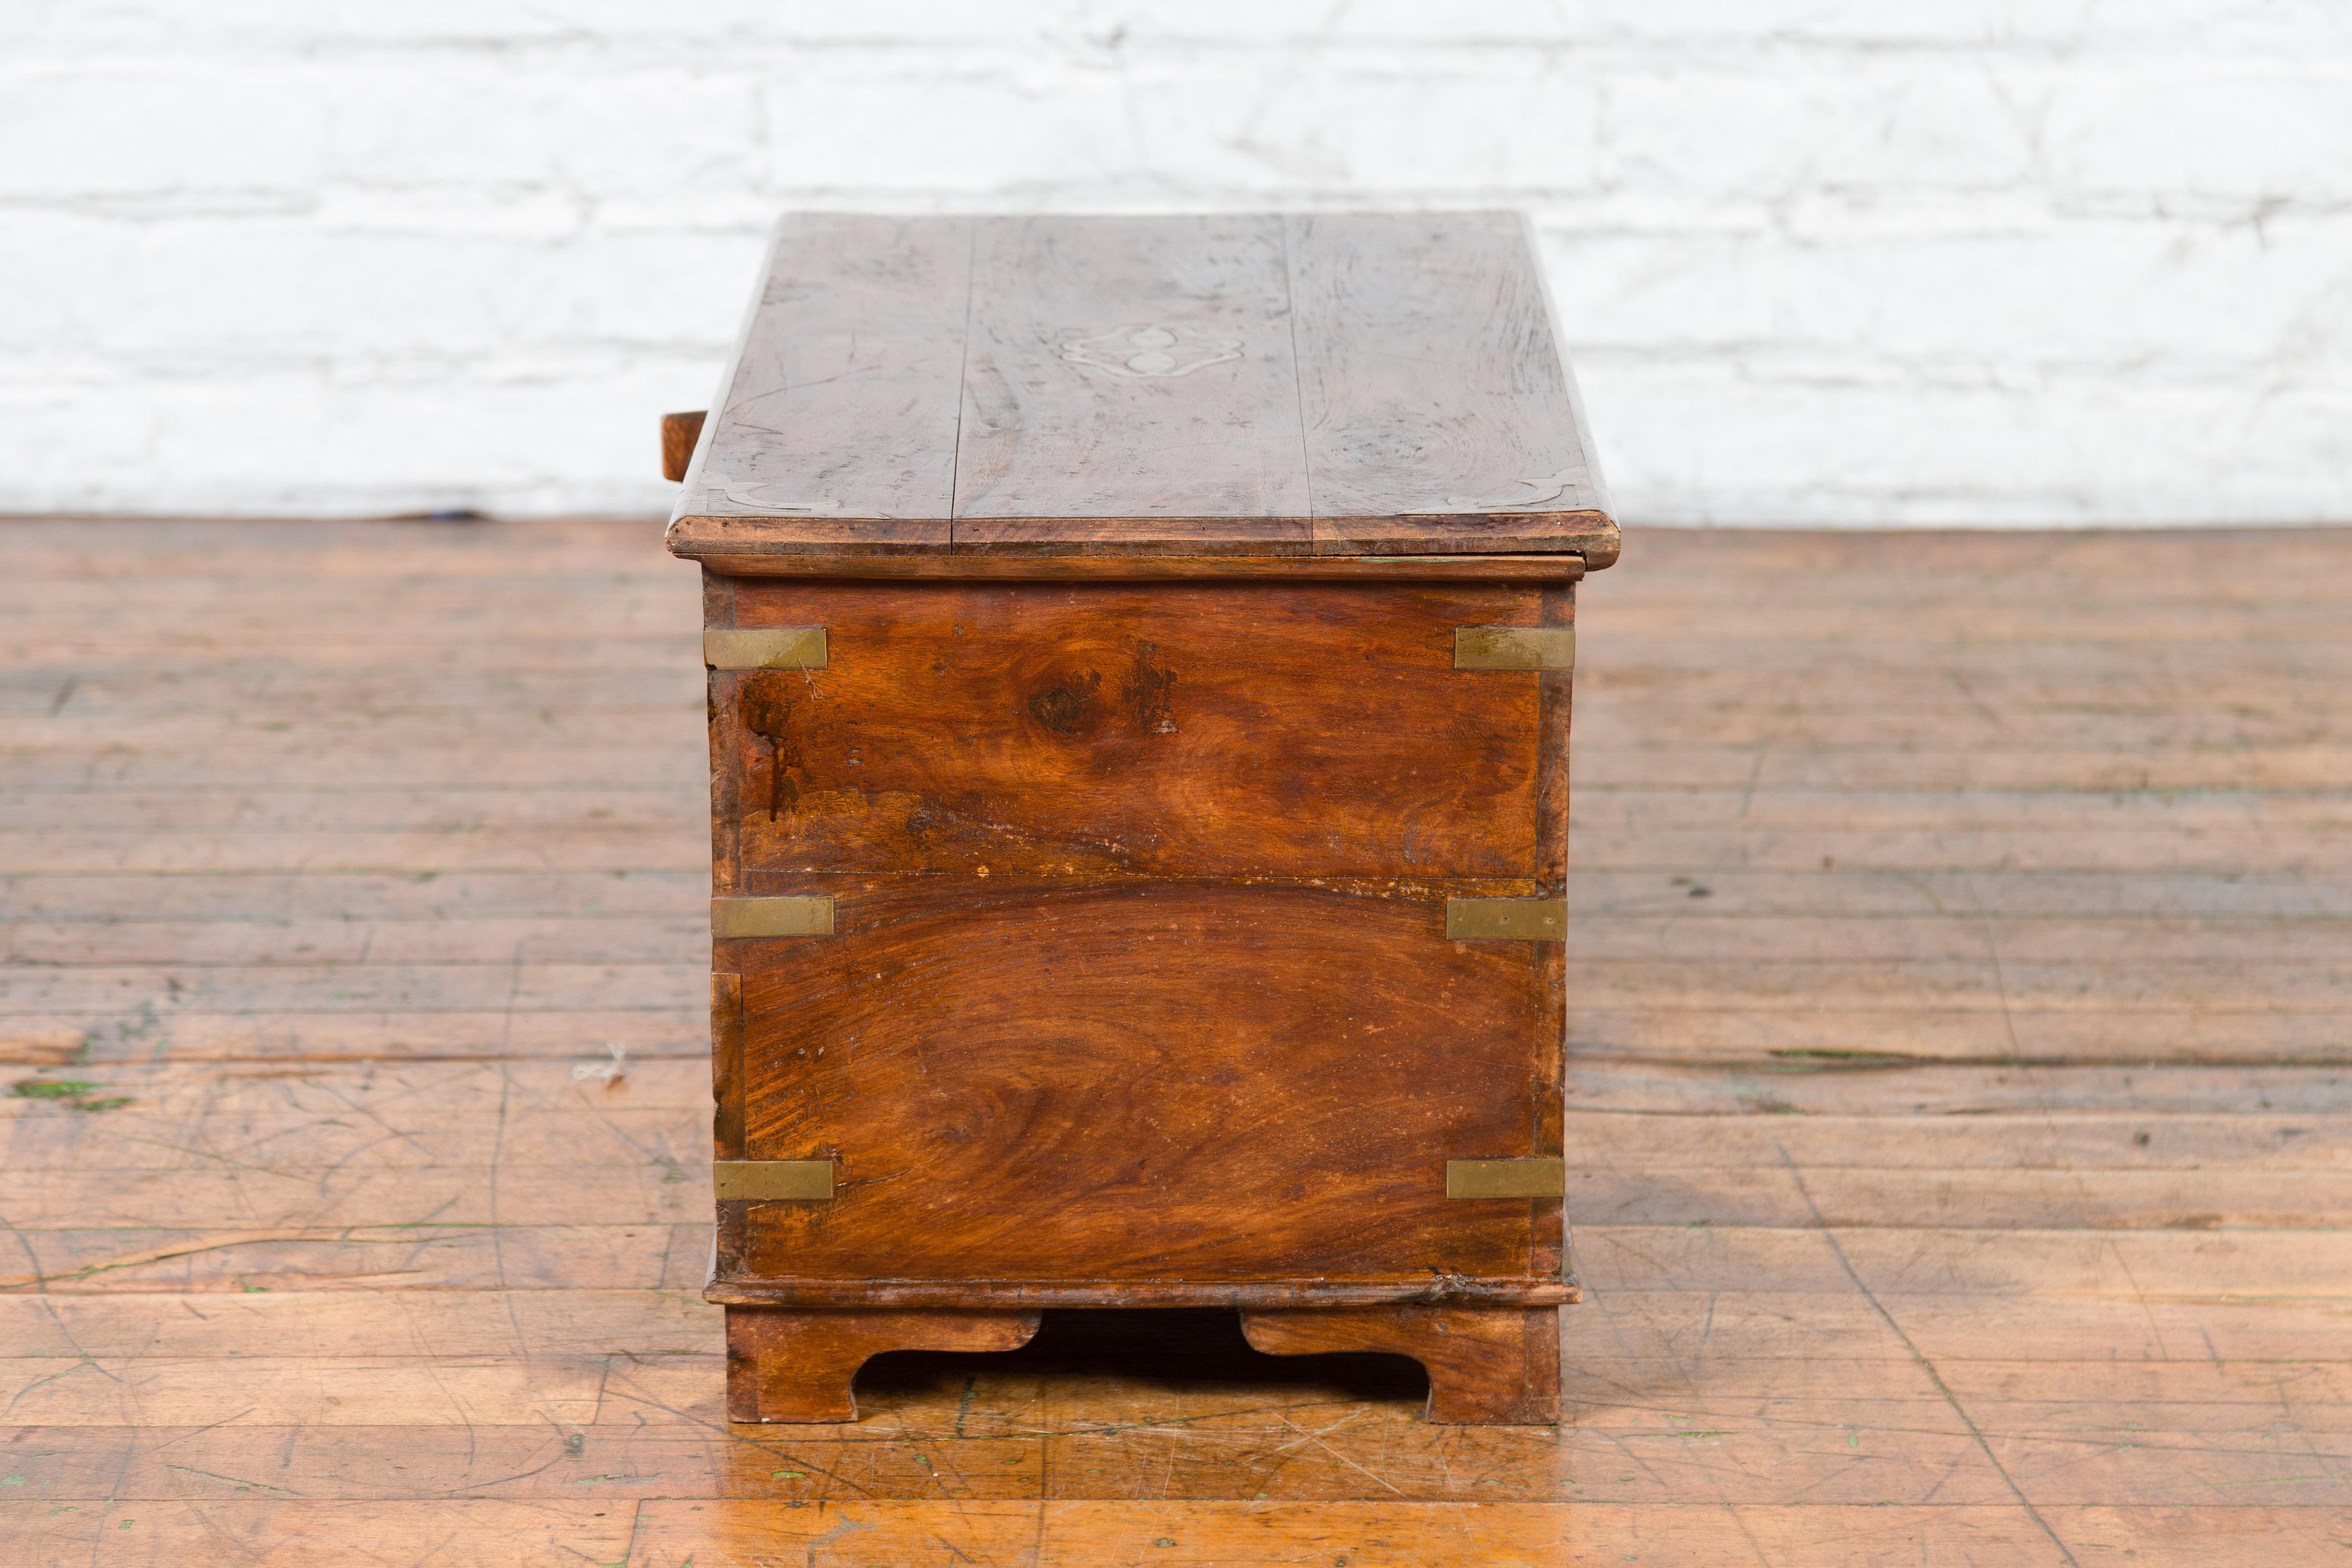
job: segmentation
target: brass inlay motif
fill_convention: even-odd
[[[1565,1162],[1559,1158],[1452,1159],[1446,1162],[1446,1196],[1450,1199],[1563,1198],[1565,1194]]]
[[[827,936],[834,934],[834,900],[829,896],[802,897],[716,898],[710,900],[711,933],[715,939]]]
[[[1570,500],[1569,491],[1591,487],[1590,468],[1571,466],[1547,476],[1517,479],[1521,493],[1479,498],[1448,497],[1443,505],[1411,508],[1412,514],[1484,514],[1536,507]]]
[[[1572,670],[1574,663],[1574,627],[1467,626],[1455,628],[1454,668],[1461,669]]]
[[[715,1197],[719,1201],[822,1201],[835,1198],[835,1163],[831,1160],[717,1161],[713,1167]]]
[[[1446,900],[1445,936],[1452,941],[1491,940],[1560,941],[1566,939],[1567,903],[1564,899],[1520,898],[1451,898]]]
[[[706,666],[718,670],[819,669],[828,667],[827,629],[819,626],[752,629],[706,628],[702,637]]]
[[[1164,378],[1183,376],[1205,367],[1242,358],[1243,345],[1186,326],[1143,322],[1063,342],[1059,356],[1070,363],[1130,378]]]

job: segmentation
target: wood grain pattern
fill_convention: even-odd
[[[1555,809],[1542,823],[1558,843],[1538,848],[1539,676],[1451,668],[1454,626],[1569,616],[1567,594],[1540,601],[1535,586],[793,584],[765,580],[738,585],[732,609],[738,625],[826,625],[832,654],[824,670],[711,678],[722,881],[744,871],[954,871],[965,873],[1529,879],[1565,852],[1565,818]]]
[[[99,1560],[112,1568],[161,1568],[207,1561],[265,1561],[289,1568],[329,1568],[361,1556],[428,1568],[524,1568],[568,1557],[625,1563],[634,1549],[632,1507],[583,1499],[508,1501],[433,1499],[382,1503],[246,1497],[229,1502],[116,1505],[111,1500],[59,1505],[0,1502],[0,1539],[24,1550],[20,1561],[43,1568]]]
[[[822,555],[767,552],[753,544],[730,549],[711,563],[711,571],[727,576],[852,579],[950,579],[962,581],[1242,580],[1414,582],[1443,581],[1572,583],[1582,579],[1586,566],[1581,555],[1325,557],[1287,555],[1083,554]],[[680,548],[677,553],[694,557],[696,549]]]
[[[1559,1145],[1559,960],[1522,941],[1448,941],[1446,897],[1564,862],[1564,757],[1549,763],[1550,807],[1538,806],[1546,714],[1564,744],[1566,692],[1537,672],[1456,668],[1457,627],[1567,620],[1568,587],[738,583],[724,605],[733,625],[824,626],[831,653],[823,670],[712,674],[713,748],[737,775],[721,785],[720,885],[759,897],[830,898],[824,941],[715,942],[741,982],[741,1069],[724,1069],[750,1158],[825,1161],[836,1182],[828,1202],[723,1202],[712,1300],[876,1307],[1474,1300],[1549,1305],[1569,1298],[1558,1200],[1455,1201],[1440,1177],[1450,1159],[1551,1153]],[[1525,1377],[1491,1356],[1450,1363],[1447,1408],[1468,1419],[1526,1419]]]
[[[711,416],[717,420],[679,502],[671,531],[674,541],[719,542],[747,531],[735,519],[759,518],[754,534],[765,543],[849,552],[946,544],[952,506],[960,377],[971,279],[973,221],[958,217],[873,218],[797,213],[779,224],[756,300]]]
[[[1580,1162],[1565,1174],[1570,1205],[1583,1224],[1801,1226],[1817,1211],[1828,1225],[1906,1224],[1920,1230],[1967,1225],[2006,1231],[2054,1223],[2094,1228],[2330,1230],[2352,1218],[2352,1173],[2288,1167],[2209,1173],[2173,1169],[2111,1171],[1913,1167],[1843,1169],[1830,1162],[1780,1171],[1612,1158],[1609,1142],[1584,1153],[1582,1141],[1604,1131],[1582,1115],[1573,1121]],[[332,1166],[289,1163],[263,1174],[226,1171],[184,1173],[151,1165],[43,1170],[28,1163],[45,1152],[28,1144],[21,1151],[29,1166],[0,1176],[0,1194],[19,1222],[43,1229],[80,1229],[92,1244],[107,1221],[201,1228],[233,1209],[249,1225],[284,1227],[287,1237],[329,1240],[332,1226],[394,1228],[426,1212],[445,1226],[563,1224],[588,1205],[609,1224],[665,1226],[693,1220],[708,1199],[711,1175],[702,1163],[643,1161],[625,1165],[503,1163],[497,1209],[488,1200],[490,1168],[481,1163],[367,1163],[324,1203],[315,1194]],[[1215,1289],[1214,1300],[1280,1301],[1441,1299],[1461,1289],[1461,1281],[1427,1276],[1385,1285],[1296,1281],[1261,1290]],[[1017,1283],[987,1292],[989,1299],[1082,1306],[1105,1295],[1100,1280],[1075,1283],[1061,1296]],[[772,1299],[855,1303],[855,1278],[824,1288],[798,1280]],[[880,1298],[901,1305],[951,1300],[953,1288],[894,1286]],[[1152,1281],[1155,1302],[1183,1302],[1182,1277]],[[721,1291],[747,1302],[768,1298],[747,1285]],[[1572,1300],[1564,1290],[1546,1289],[1545,1300]]]
[[[741,975],[714,971],[711,979],[710,1000],[711,1046],[711,1090],[714,1106],[712,1142],[714,1159],[744,1159],[743,1104],[744,1033]]]
[[[1559,1420],[1561,1346],[1560,1314],[1547,1310],[1507,1307],[1406,1306],[1310,1311],[1244,1310],[1241,1315],[1244,1334],[1253,1348],[1268,1353],[1290,1355],[1369,1351],[1409,1355],[1423,1364],[1429,1381],[1426,1419],[1440,1425],[1553,1426]]]
[[[1570,745],[1574,672],[1557,669],[1538,673],[1539,710],[1537,741],[1538,766],[1535,826],[1536,884],[1540,889],[1567,888],[1571,797]],[[1568,943],[1537,943],[1536,953],[1546,1006],[1562,1026],[1539,1033],[1528,1065],[1535,1126],[1531,1148],[1539,1152],[1563,1147],[1564,1088],[1570,956]],[[1566,1206],[1561,1201],[1539,1200],[1531,1203],[1536,1239],[1533,1267],[1541,1273],[1566,1274],[1568,1237]],[[1541,590],[1535,624],[1544,627],[1573,626],[1575,589],[1572,585]],[[1577,921],[1578,963],[1582,961],[1583,921]]]
[[[1619,551],[1523,221],[1505,213],[1414,216],[898,218],[802,214],[785,220],[714,417],[718,423],[669,531],[671,548],[716,570],[792,571],[776,563],[800,554],[1066,559],[1556,552],[1604,567]]]
[[[1565,1507],[1496,1503],[1391,1507],[1331,1505],[1282,1507],[1248,1503],[1199,1507],[1081,1501],[1037,1507],[1016,1504],[850,1503],[821,1510],[795,1510],[785,1504],[749,1505],[720,1522],[661,1504],[642,1514],[635,1563],[646,1568],[684,1568],[689,1562],[809,1562],[831,1567],[819,1542],[855,1542],[848,1553],[831,1560],[845,1565],[867,1559],[911,1568],[944,1568],[975,1562],[1017,1563],[1025,1568],[1234,1568],[1239,1564],[1327,1563],[1341,1558],[1356,1568],[1553,1568],[1571,1536]],[[1715,1541],[1737,1539],[1727,1521]]]
[[[1848,1505],[1732,1506],[1710,1499],[1635,1509],[1527,1503],[1005,1502],[846,1500],[819,1508],[776,1500],[713,1507],[666,1497],[615,1514],[584,1502],[521,1505],[439,1500],[412,1505],[277,1500],[62,1510],[42,1505],[0,1504],[0,1521],[44,1553],[34,1562],[88,1561],[90,1545],[104,1540],[109,1563],[161,1568],[226,1548],[295,1568],[346,1563],[357,1548],[423,1566],[536,1564],[559,1552],[646,1568],[684,1568],[694,1563],[798,1562],[852,1568],[866,1557],[921,1568],[992,1562],[1034,1568],[1225,1568],[1228,1563],[1318,1563],[1344,1555],[1355,1568],[1549,1568],[1703,1553],[1710,1560],[1759,1555],[1766,1562],[1864,1568],[1882,1538],[1931,1562],[2124,1564],[2207,1561],[2216,1538],[2242,1542],[2266,1562],[2324,1562],[2342,1524],[2335,1510],[2262,1504],[2052,1508],[2042,1524],[1995,1503],[1890,1508],[1858,1521]]]
[[[2340,689],[2352,672],[2352,533],[2343,530],[1892,535],[1655,531],[1585,612],[1570,900],[1596,960],[1647,966],[1612,1005],[1571,1013],[1567,1147],[1642,1224],[1580,1219],[1561,1427],[1425,1426],[1422,1376],[1395,1356],[1255,1354],[1233,1312],[1048,1312],[1034,1342],[1008,1354],[885,1353],[860,1372],[858,1426],[728,1426],[721,1311],[701,1302],[709,1226],[610,1222],[610,1196],[701,1191],[709,1095],[694,589],[636,523],[14,521],[0,531],[0,999],[58,997],[0,1026],[0,1141],[35,1207],[4,1206],[27,1285],[0,1293],[11,1425],[0,1436],[0,1557],[105,1564],[788,1561],[1108,1563],[1655,1561],[2150,1563],[2334,1562],[2347,1510],[2344,1329],[2352,1254],[2326,1193],[2352,1111],[2338,951],[2351,910]],[[451,991],[385,989],[386,960],[520,980],[450,1011]],[[646,967],[677,977],[670,1022],[611,1003],[600,973]],[[247,1203],[280,1220],[341,1206],[390,1225],[255,1227]],[[118,1182],[129,1229],[81,1229],[75,1208]],[[2313,1012],[2285,1013],[2234,971],[2267,962]],[[2041,1002],[2002,1008],[1996,977],[2024,958]],[[2254,1198],[2294,1228],[2209,1221]],[[16,1082],[97,1085],[75,1102],[7,1092]],[[153,725],[177,715],[217,725],[200,750]],[[1831,1013],[1763,983],[1811,972]],[[43,750],[43,726],[79,723],[74,747]]]
[[[742,1294],[758,1280],[787,1292],[809,1281],[1085,1287],[1105,1301],[1124,1299],[1115,1282],[1182,1283],[1212,1300],[1252,1281],[1380,1285],[1400,1297],[1535,1289],[1529,1201],[1465,1203],[1444,1198],[1444,1159],[1537,1152],[1528,1063],[1548,1024],[1535,942],[1446,942],[1440,901],[1294,886],[902,878],[834,880],[838,935],[825,942],[719,943],[742,979],[745,1151],[751,1159],[836,1158],[836,1198],[828,1204],[722,1205],[717,1289]]]
[[[1036,1333],[1042,1316],[1036,1312],[824,1310],[728,1307],[728,1416],[731,1421],[803,1423],[854,1422],[858,1415],[851,1384],[858,1369],[875,1355],[891,1351],[998,1352],[1016,1350]]]
[[[1027,217],[986,221],[978,231],[956,475],[957,544],[1065,546],[1096,541],[1233,542],[1265,554],[1307,549],[1308,503],[1289,324],[1282,220],[1272,216],[1228,215],[1175,218]]]
[[[1526,221],[1513,213],[1479,213],[1407,217],[1299,214],[1287,218],[1293,304],[1300,341],[1299,386],[1316,516],[1316,548],[1322,552],[1581,550],[1593,569],[1613,561],[1615,531],[1559,346]]]
[[[661,472],[665,480],[677,483],[686,478],[707,416],[707,411],[698,410],[663,415],[660,424]]]

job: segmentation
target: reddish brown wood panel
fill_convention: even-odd
[[[762,579],[736,585],[731,611],[739,626],[826,626],[830,653],[825,669],[713,676],[724,812],[738,810],[745,869],[1516,879],[1559,875],[1565,816],[1538,808],[1542,679],[1536,672],[1455,670],[1453,630],[1464,625],[1535,625],[1569,615],[1566,591],[1527,584],[812,584]],[[1538,819],[1561,845],[1538,845]]]
[[[1202,1287],[1248,1279],[1530,1281],[1534,1205],[1524,1200],[1447,1200],[1446,1159],[1541,1152],[1528,1066],[1560,1016],[1532,942],[1446,942],[1441,896],[1381,898],[1299,886],[753,878],[755,890],[833,893],[835,937],[720,942],[721,963],[742,975],[745,1151],[751,1159],[836,1159],[834,1201],[721,1205],[720,1279],[1192,1280]]]
[[[731,973],[713,972],[710,989],[711,1079],[714,1110],[712,1126],[714,1156],[719,1159],[740,1159],[743,1143],[743,1100],[741,1080],[743,1059],[741,976]]]
[[[1554,1425],[1559,1420],[1561,1329],[1558,1311],[1541,1309],[1413,1305],[1301,1311],[1244,1311],[1243,1330],[1253,1349],[1279,1355],[1372,1351],[1410,1355],[1422,1363],[1429,1378],[1426,1419],[1441,1425]]]
[[[1571,769],[1570,746],[1573,688],[1573,670],[1551,670],[1538,674],[1540,702],[1536,826],[1537,883],[1542,889],[1567,888]],[[1565,943],[1543,943],[1538,954],[1546,994],[1564,998],[1558,1024],[1540,1034],[1529,1063],[1530,1090],[1537,1110],[1537,1143],[1543,1148],[1559,1146],[1563,1136],[1569,948]],[[1560,1274],[1566,1267],[1566,1215],[1563,1202],[1550,1201],[1536,1205],[1537,1272]],[[1575,585],[1563,584],[1539,592],[1538,621],[1546,627],[1574,626]],[[1581,942],[1593,922],[1571,907],[1571,935]]]
[[[1020,1348],[1037,1332],[1041,1313],[932,1310],[907,1311],[730,1307],[726,1310],[728,1418],[736,1422],[852,1422],[858,1417],[852,1383],[859,1368],[877,1354],[896,1351],[1004,1352]]]
[[[673,482],[683,481],[689,468],[693,454],[707,417],[706,410],[665,414],[660,420],[661,472],[665,479]]]

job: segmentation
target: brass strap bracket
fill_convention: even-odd
[[[1567,928],[1567,901],[1563,899],[1523,898],[1449,898],[1445,907],[1445,937],[1451,941],[1490,940],[1564,941]]]
[[[1565,1161],[1559,1158],[1502,1158],[1446,1161],[1446,1196],[1450,1199],[1563,1198],[1565,1194]]]
[[[710,900],[711,931],[715,940],[835,935],[834,901],[830,896],[806,897],[742,897],[715,898]]]
[[[823,626],[751,629],[706,628],[703,635],[704,663],[711,669],[721,670],[822,669],[828,667],[827,631]]]
[[[835,1162],[828,1160],[769,1160],[716,1161],[713,1165],[714,1194],[718,1201],[829,1201],[835,1197]]]
[[[1487,669],[1570,671],[1574,668],[1574,627],[1457,626],[1454,633],[1454,667],[1458,669]]]

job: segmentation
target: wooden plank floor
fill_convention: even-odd
[[[697,1299],[707,1257],[703,769],[695,581],[646,525],[269,524],[0,523],[0,1110],[9,1262],[0,1266],[0,1560],[8,1563],[1054,1565],[1935,1564],[2343,1563],[2352,1542],[2352,532],[1859,535],[1643,533],[1584,591],[1575,823],[1571,1211],[1587,1301],[1568,1313],[1568,1425],[1559,1431],[1426,1427],[1409,1364],[1256,1358],[1213,1313],[1064,1318],[1013,1356],[895,1356],[868,1368],[854,1427],[729,1428],[717,1313]]]

